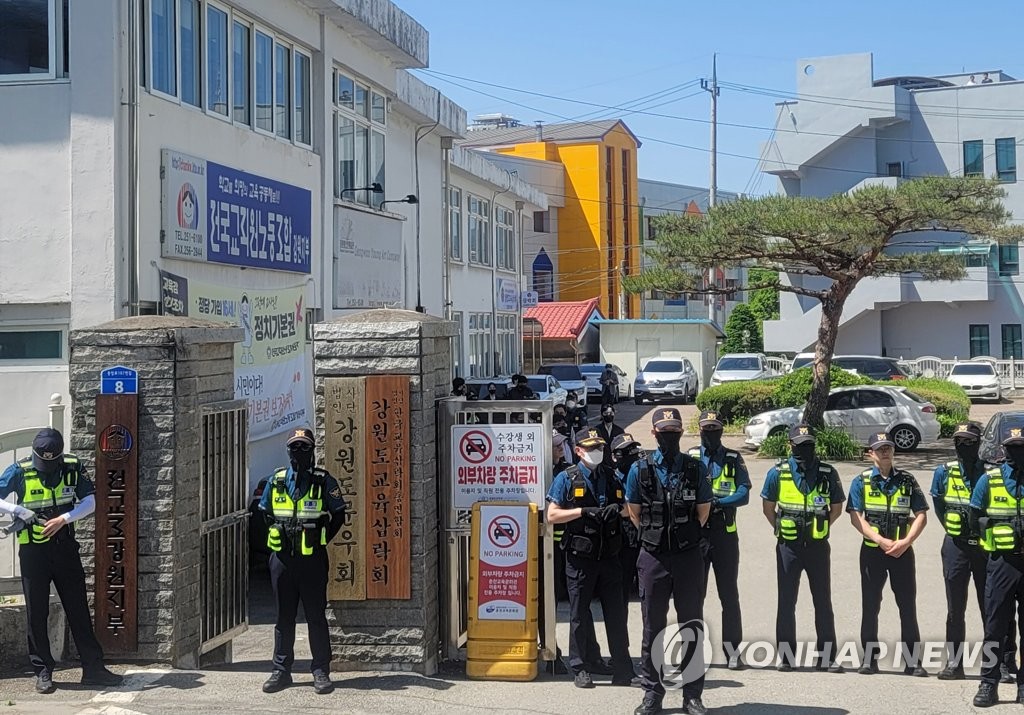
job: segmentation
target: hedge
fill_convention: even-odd
[[[935,405],[938,419],[942,428],[940,435],[944,437],[951,437],[957,424],[968,421],[971,403],[962,387],[951,382],[935,378],[915,378],[894,383],[905,387],[919,396]]]
[[[825,428],[817,431],[816,448],[816,453],[821,460],[854,461],[862,457],[863,447],[860,443],[844,431],[830,428]],[[788,435],[784,433],[768,436],[761,444],[759,448],[759,456],[781,459],[789,456],[790,450]]]

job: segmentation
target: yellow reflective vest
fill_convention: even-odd
[[[305,494],[295,500],[289,495],[286,483],[288,469],[282,468],[276,472],[269,485],[272,492],[270,497],[271,513],[274,523],[268,527],[267,547],[272,551],[279,552],[283,550],[285,538],[287,537],[294,551],[296,546],[300,546],[298,553],[304,556],[313,555],[316,545],[327,546],[327,513],[324,495],[324,485],[322,480],[313,479]]]
[[[897,540],[905,537],[909,531],[909,525],[912,520],[911,498],[913,491],[913,484],[907,479],[890,495],[872,485],[872,470],[866,470],[861,474],[863,489],[865,518],[874,531],[889,539]],[[865,537],[863,545],[877,549],[878,544]]]
[[[734,451],[726,449],[724,462],[718,475],[711,482],[713,496],[717,499],[728,497],[736,493],[738,488],[736,464],[740,455]],[[728,509],[725,522],[726,531],[732,533],[737,531],[734,507],[727,507],[719,510],[724,511]],[[687,453],[695,459],[702,461],[702,447],[693,447]],[[711,468],[711,462],[710,457],[706,465],[710,474]]]
[[[825,540],[829,536],[831,501],[829,489],[833,468],[829,465],[819,463],[818,468],[819,477],[811,491],[805,495],[799,488],[788,460],[777,464],[779,476],[779,490],[777,502],[776,527],[776,536],[782,541],[793,541],[808,537],[813,540]],[[824,490],[820,489],[822,484],[826,485]]]
[[[20,502],[21,506],[34,512],[43,520],[49,519],[71,511],[76,501],[76,489],[79,481],[80,465],[78,458],[72,455],[63,455],[64,468],[61,481],[52,488],[46,485],[42,475],[36,469],[31,458],[20,461],[18,466],[22,469],[24,481],[24,493]],[[44,525],[40,523],[31,525],[18,533],[19,544],[44,543],[51,539],[43,536]]]
[[[989,479],[988,499],[985,507],[986,515],[982,522],[982,547],[986,552],[1024,554],[1024,514],[1024,490],[1019,498],[1014,496],[1007,488],[1000,469],[996,468],[988,471]]]

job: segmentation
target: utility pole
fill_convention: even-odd
[[[709,209],[715,207],[717,203],[717,102],[720,91],[717,82],[717,52],[713,56],[712,75],[710,81],[706,79],[701,80],[701,88],[711,94],[710,130],[710,174],[709,197],[708,203]],[[711,294],[709,298],[709,318],[713,321],[717,320],[717,295]],[[713,286],[718,269],[713,267],[708,278],[709,285]]]

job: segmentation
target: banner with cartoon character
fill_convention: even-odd
[[[219,263],[309,274],[311,269],[312,195],[309,190],[242,171],[165,148],[162,152],[162,226],[161,255],[168,258]]]
[[[162,313],[195,317],[237,325],[244,330],[244,338],[235,348],[235,397],[248,400],[250,440],[257,440],[312,423],[311,394],[306,357],[306,331],[303,286],[277,289],[236,288],[194,281],[165,271],[160,271]]]

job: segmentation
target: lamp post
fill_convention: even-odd
[[[395,203],[418,204],[419,202],[417,196],[413,194],[410,194],[401,199],[393,200],[384,200],[379,204],[378,209],[383,210],[384,205],[390,203]]]
[[[341,190],[339,198],[344,198],[344,194],[347,192],[355,192],[368,191],[374,194],[384,194],[384,189],[380,183],[374,182],[369,187],[351,188],[346,188]]]

